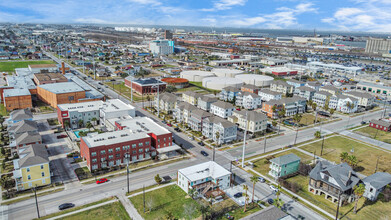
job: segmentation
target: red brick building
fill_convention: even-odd
[[[154,94],[158,92],[159,89],[159,93],[164,92],[166,88],[166,83],[161,81],[154,78],[150,78],[142,79],[143,78],[137,79],[132,79],[131,77],[127,77],[126,79],[125,77],[125,85],[130,88],[135,92],[141,95],[150,94]]]
[[[391,131],[391,123],[383,120],[371,120],[369,124],[370,127],[380,130],[387,131],[387,132]]]

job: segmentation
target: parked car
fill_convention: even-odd
[[[366,124],[366,121],[362,121],[361,124],[364,125]]]
[[[65,204],[61,204],[59,207],[59,210],[62,210],[74,207],[75,205],[72,203],[63,203]]]
[[[235,198],[239,198],[242,197],[243,193],[241,192],[239,192],[235,194],[234,195]]]
[[[270,204],[270,205],[274,203],[274,200],[270,198],[268,200],[267,198],[267,203]]]
[[[258,177],[258,181],[262,183],[266,182],[266,180],[262,177]]]
[[[197,143],[201,146],[204,146],[204,144],[202,141],[200,142]]]
[[[207,152],[203,151],[199,152],[204,156],[208,156],[209,154]]]
[[[98,184],[104,183],[108,181],[107,178],[100,178],[102,179],[99,179],[95,182]]]
[[[60,135],[58,135],[57,138],[58,139],[66,138],[68,136],[64,134]]]
[[[173,129],[176,130],[174,131],[181,132],[180,128],[177,127]]]
[[[275,185],[270,185],[270,189],[274,191],[275,192],[279,191],[278,190],[277,187],[273,186]]]
[[[171,127],[173,126],[169,123],[167,123],[167,126]]]
[[[191,136],[189,136],[188,139],[193,140],[195,139]]]

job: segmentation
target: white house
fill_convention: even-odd
[[[365,178],[364,177],[363,181],[365,185],[365,191],[363,196],[370,200],[375,201],[380,193],[384,190],[385,187],[391,183],[391,174],[383,172],[377,172]]]
[[[330,99],[329,104],[329,108],[332,108],[343,113],[352,113],[357,112],[358,106],[358,99],[344,95],[333,95]],[[348,106],[348,103],[350,103],[350,106]]]
[[[263,89],[259,91],[258,94],[261,98],[261,99],[263,102],[267,102],[271,100],[280,100],[282,97],[282,93],[278,92],[272,91],[269,89]]]
[[[227,118],[232,115],[232,114],[234,110],[234,106],[230,103],[222,101],[218,101],[211,104],[211,108],[210,112],[213,114],[222,118]]]
[[[207,162],[185,168],[178,170],[177,177],[178,177],[177,181],[177,185],[183,190],[188,193],[190,189],[196,189],[199,194],[204,194],[209,191],[212,190],[212,191],[218,188],[223,190],[230,187],[231,176],[231,172],[230,172],[215,162],[212,161]]]
[[[262,103],[262,100],[260,96],[256,94],[248,92],[239,92],[238,96],[237,94],[235,105],[240,106],[246,109],[255,109],[261,107]]]

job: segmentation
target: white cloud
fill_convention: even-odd
[[[135,3],[137,3],[145,5],[149,5],[156,6],[161,5],[163,4],[159,1],[155,0],[127,0],[127,1]]]
[[[340,29],[346,30],[361,31],[384,32],[390,32],[391,20],[391,0],[354,0],[355,4],[354,7],[342,8],[337,9],[333,15],[333,16],[325,18],[320,21],[327,23]]]
[[[248,0],[218,0],[220,1],[215,1],[213,5],[213,8],[209,8],[201,9],[201,11],[213,11],[226,10],[230,9],[234,6],[244,6],[247,1]]]

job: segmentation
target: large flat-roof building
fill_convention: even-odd
[[[3,95],[2,99],[4,103],[4,105],[7,111],[11,111],[17,109],[33,108],[32,107],[32,100],[30,91],[27,89],[7,89],[3,91]]]
[[[46,70],[50,72],[54,72],[58,71],[59,68],[58,67],[56,64],[31,64],[27,66],[29,67],[28,68],[30,72],[34,73],[38,73],[42,71],[42,70]]]
[[[126,78],[125,79],[125,85],[130,88],[135,92],[142,95],[149,94],[154,94],[158,92],[161,93],[165,91],[166,87],[166,83],[161,81],[154,78],[148,78],[142,79],[144,78],[136,79],[131,78],[133,77],[128,77]]]
[[[55,83],[68,82],[68,80],[64,75],[60,73],[46,72],[42,72],[38,73],[35,73],[33,79],[36,85],[40,85],[47,84]]]
[[[174,41],[168,40],[156,40],[149,43],[149,49],[152,51],[150,52],[156,56],[159,55],[166,55],[174,53]]]
[[[368,53],[378,53],[385,54],[390,53],[391,49],[391,39],[385,39],[369,38],[366,43],[365,52]]]

